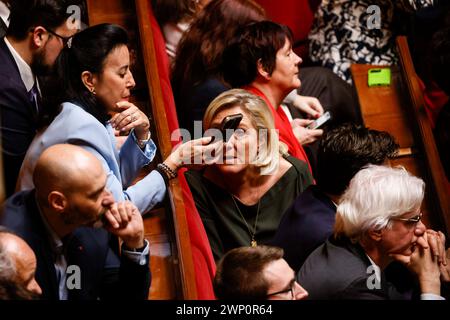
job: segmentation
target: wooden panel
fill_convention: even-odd
[[[401,151],[399,156],[390,163],[393,165],[402,165],[413,174],[423,179],[427,184],[425,198],[422,206],[422,210],[425,214],[424,221],[426,225],[432,228],[442,230],[447,230],[441,219],[441,212],[434,183],[430,176],[428,168],[428,164],[421,145],[421,141],[415,133],[414,114],[411,110],[411,103],[407,97],[408,91],[403,81],[402,70],[392,65],[391,70],[392,77],[390,86],[382,87],[369,87],[367,83],[367,73],[370,68],[379,68],[379,66],[353,64],[351,68],[354,83],[358,96],[364,121],[367,126],[373,129],[386,131],[393,135],[400,145]]]
[[[438,215],[437,219],[441,220],[447,231],[448,236],[450,232],[450,199],[448,183],[443,167],[441,163],[430,122],[425,110],[423,95],[422,91],[419,86],[418,77],[415,71],[412,59],[410,54],[406,37],[402,36],[397,38],[397,44],[402,70],[403,79],[407,89],[407,95],[410,100],[410,112],[413,116],[414,120],[415,131],[417,135],[417,139],[423,153],[429,179],[431,191],[436,194],[436,206],[438,210]]]
[[[391,67],[392,77],[392,85],[384,87],[369,87],[367,84],[367,71],[371,68],[378,68],[379,66],[352,64],[351,69],[355,86],[358,93],[359,100],[365,124],[367,126],[374,129],[390,132],[397,140],[401,148],[413,147],[413,140],[412,131],[408,120],[405,116],[407,113],[404,102],[401,95],[401,88],[400,73],[396,67]]]
[[[153,40],[153,35],[149,19],[150,5],[149,0],[136,0],[136,11],[141,39],[142,53],[146,72],[148,88],[150,94],[152,109],[157,129],[158,139],[158,146],[164,160],[169,155],[172,150],[171,135],[168,125],[161,86],[159,77],[154,45]],[[172,179],[170,182],[169,191],[173,225],[176,237],[176,245],[178,253],[179,270],[181,274],[182,297],[185,299],[197,299],[197,293],[194,266],[192,259],[192,253],[183,197],[181,188],[178,179]]]

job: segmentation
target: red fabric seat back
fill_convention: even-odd
[[[198,299],[215,299],[212,284],[212,280],[215,274],[215,263],[206,233],[204,229],[203,224],[197,210],[191,192],[181,169],[179,175],[180,184],[183,191],[183,197],[189,231],[194,266],[195,270],[197,291]],[[165,48],[165,41],[161,31],[152,11],[149,13],[153,36],[156,57],[158,65],[158,72],[160,80],[169,128],[170,132],[174,132],[179,126],[177,118],[175,103],[171,86],[169,72],[169,60]],[[177,144],[177,141],[172,141],[173,146]]]

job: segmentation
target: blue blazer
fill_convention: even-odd
[[[34,168],[39,157],[46,148],[56,144],[67,143],[81,146],[93,154],[102,162],[107,174],[107,187],[112,193],[116,201],[130,200],[137,206],[142,214],[164,199],[166,188],[163,178],[157,171],[153,171],[137,183],[131,186],[141,169],[152,161],[156,152],[156,145],[151,140],[143,152],[135,141],[134,133],[130,134],[119,152],[116,148],[116,143],[113,130],[109,123],[105,126],[94,117],[77,105],[68,102],[62,104],[62,110],[47,128],[43,131],[38,133],[32,143],[26,155],[19,177],[18,186],[20,190],[24,190],[34,188],[32,179]]]
[[[17,179],[21,165],[30,144],[36,132],[37,124],[37,112],[35,107],[31,102],[30,98],[21,77],[16,63],[3,38],[0,38],[0,110],[2,146],[3,164],[6,192],[7,196],[13,195],[15,189]]]
[[[111,249],[114,239],[105,229],[83,228],[78,228],[67,241],[66,258],[68,265],[78,265],[81,272],[81,289],[69,290],[69,300],[124,299],[128,300],[133,299],[143,300],[147,298],[150,286],[151,276],[148,264],[148,255],[146,264],[140,265],[123,256],[119,259],[117,254]],[[49,241],[49,237],[36,203],[34,190],[17,193],[6,201],[3,215],[0,220],[0,224],[5,226],[23,238],[33,250],[37,259],[36,279],[42,290],[42,299],[59,300],[58,286],[51,245]]]

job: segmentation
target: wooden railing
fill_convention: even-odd
[[[423,95],[410,53],[406,36],[400,36],[396,39],[403,79],[410,99],[409,110],[413,115],[415,131],[423,153],[429,178],[432,183],[427,186],[436,196],[437,201],[435,204],[440,221],[445,225],[448,235],[450,231],[450,198],[447,179],[439,155],[436,145],[430,121],[426,113]]]

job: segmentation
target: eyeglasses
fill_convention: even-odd
[[[277,295],[284,294],[290,292],[291,296],[291,300],[294,300],[294,295],[296,279],[292,279],[289,285],[289,288],[287,289],[282,290],[277,292],[271,293],[267,295],[267,298]]]
[[[393,220],[397,220],[404,221],[411,223],[418,223],[422,218],[423,214],[421,211],[419,214],[413,217],[409,218],[393,218]]]
[[[66,46],[69,41],[72,37],[73,36],[69,37],[65,37],[58,34],[50,29],[46,28],[47,32],[59,38],[63,41],[63,45]]]

